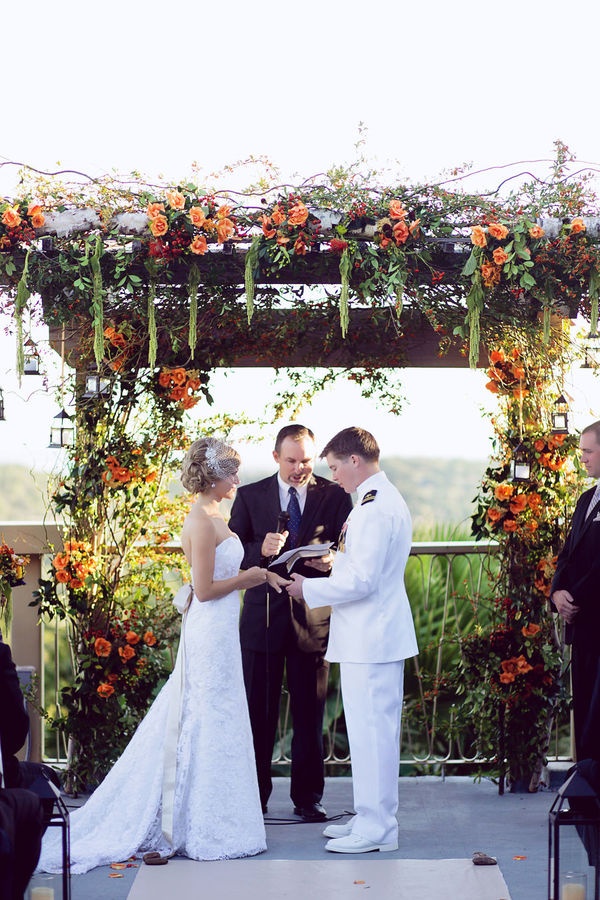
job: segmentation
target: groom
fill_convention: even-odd
[[[271,763],[279,716],[281,692],[285,667],[293,724],[291,778],[291,796],[295,813],[305,821],[324,821],[326,813],[321,804],[324,782],[322,729],[327,680],[327,666],[323,657],[327,642],[328,620],[318,650],[314,645],[302,650],[306,629],[296,628],[299,618],[306,627],[305,606],[298,603],[292,616],[291,600],[285,589],[278,593],[261,586],[245,591],[240,627],[243,669],[252,729],[260,795],[264,813],[272,790]],[[266,563],[284,550],[311,543],[335,542],[352,507],[351,498],[329,480],[313,474],[316,452],[315,439],[311,430],[297,423],[280,429],[272,452],[279,471],[261,481],[238,488],[228,527],[241,538],[244,549],[243,568]],[[299,570],[308,575],[327,575],[331,565],[331,557],[324,560],[306,560]]]

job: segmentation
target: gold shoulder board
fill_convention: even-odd
[[[375,500],[377,494],[377,490],[371,490],[366,493],[363,498],[361,502],[361,506],[366,504]]]

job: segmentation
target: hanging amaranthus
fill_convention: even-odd
[[[188,345],[193,356],[197,341],[198,298],[198,290],[200,282],[200,272],[197,265],[193,264],[190,269],[188,279],[188,294],[190,303],[189,322]]]
[[[17,331],[17,371],[19,382],[24,372],[23,320],[23,311],[30,294],[27,284],[27,280],[30,249],[28,249],[26,254],[22,273],[18,284],[15,305],[15,319]]]
[[[102,275],[100,265],[100,258],[102,254],[103,244],[101,236],[97,234],[95,247],[90,259],[90,265],[92,273],[92,298],[91,309],[93,318],[94,338],[94,353],[97,367],[100,368],[104,355],[104,328]]]

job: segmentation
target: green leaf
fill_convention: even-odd
[[[472,275],[477,269],[479,260],[475,250],[472,250],[470,255],[464,266],[461,274],[468,277]]]

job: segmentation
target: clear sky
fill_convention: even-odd
[[[17,161],[45,171],[68,168],[94,175],[135,170],[163,182],[187,179],[196,167],[203,176],[253,155],[264,155],[280,168],[283,180],[309,176],[355,159],[360,122],[366,126],[362,151],[379,170],[388,168],[400,178],[435,180],[467,162],[475,173],[496,166],[508,167],[472,176],[464,186],[474,190],[492,186],[520,170],[546,176],[557,138],[565,142],[583,163],[600,163],[600,133],[597,123],[597,36],[600,24],[600,4],[575,0],[566,6],[550,0],[506,0],[501,6],[466,0],[381,1],[375,5],[337,0],[286,5],[279,0],[193,4],[186,0],[107,0],[95,7],[68,0],[31,0],[26,4],[7,3],[2,11],[2,127],[0,151],[0,194],[10,198],[17,191],[18,169],[8,163]],[[391,423],[349,389],[321,399],[303,417],[324,439],[348,424],[362,424],[378,435],[384,452],[410,456],[464,456],[484,459],[489,449],[489,425],[479,407],[491,408],[483,372],[408,370],[402,375],[408,402],[404,414]],[[24,379],[20,389],[14,379],[14,342],[0,336],[0,387],[4,387],[7,422],[0,423],[0,463],[9,459],[50,467],[56,451],[46,451],[49,421],[58,408],[38,378]],[[262,396],[270,371],[225,378],[215,394],[217,404],[246,409],[250,397]],[[581,418],[599,417],[597,382],[581,372],[584,384],[576,389]]]

